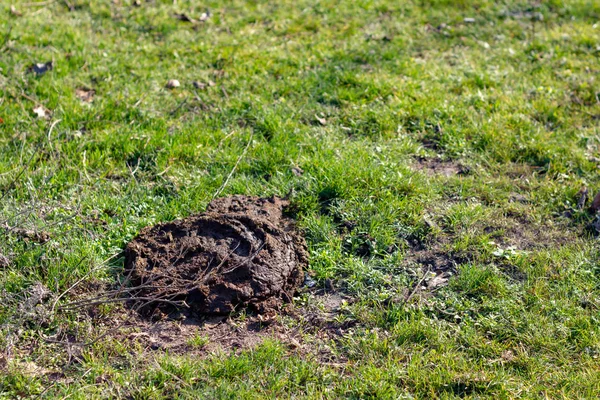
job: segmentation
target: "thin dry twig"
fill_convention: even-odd
[[[186,382],[178,376],[163,368],[158,361],[154,355],[153,360],[155,364],[160,370],[174,379],[182,386],[188,387],[188,388],[192,386],[187,382]]]
[[[43,106],[43,104],[38,101],[34,98],[28,95],[23,92],[22,91],[21,96],[24,98],[34,103],[38,106]]]
[[[222,148],[224,141],[233,135],[237,132],[236,130],[232,130],[232,131],[223,137],[220,141],[217,147],[218,148]]]
[[[578,199],[577,206],[578,210],[583,210],[587,201],[588,195],[588,188],[584,186],[585,187],[582,187],[578,193],[579,197]]]
[[[132,170],[130,166],[128,164],[127,166],[130,172],[130,173],[137,184],[137,180],[135,176],[135,175],[139,168],[140,164],[140,159],[138,159],[137,162],[136,167]]]
[[[55,300],[52,306],[51,311],[54,316],[55,309],[57,304],[61,299],[93,273],[103,266],[112,259],[113,259],[121,253],[118,253],[108,258],[94,267],[91,268],[87,273],[74,283],[67,289],[60,294]],[[86,259],[85,255],[80,261],[77,266],[81,265],[81,263]]]
[[[189,98],[186,97],[168,114],[172,116],[176,113],[176,112],[188,102]]]
[[[238,158],[234,166],[230,172],[226,179],[221,186],[215,193],[212,198],[216,198],[221,192],[225,187],[234,173],[242,159],[245,155],[252,142],[253,138],[254,132],[252,132],[249,139],[247,144],[242,153]]]
[[[157,176],[161,176],[165,174],[172,166],[173,165],[168,165],[163,171],[157,174]]]
[[[427,277],[430,271],[430,268],[428,267],[422,277],[409,295],[410,296],[407,296],[403,304],[407,304],[416,293],[419,289]]]
[[[23,166],[21,170],[11,182],[7,188],[0,198],[0,201],[2,201],[8,193],[14,186],[16,182],[29,167],[31,164],[34,158],[37,154],[39,150],[40,146],[36,146],[33,153],[32,154],[29,159]]]
[[[62,121],[61,119],[56,119],[51,125],[48,131],[47,138],[50,143],[51,138],[51,134],[54,128],[58,123]]]
[[[71,310],[85,306],[89,307],[90,306],[121,302],[132,301],[145,301],[149,304],[156,302],[169,304],[174,306],[181,307],[188,307],[184,301],[175,301],[167,299],[156,297],[134,297],[128,298],[122,297],[124,298],[112,298],[78,304],[68,304],[62,307],[61,306],[61,310]]]
[[[250,261],[252,261],[260,252],[263,248],[267,242],[263,242],[254,253],[249,256],[241,262],[225,271],[220,271],[221,274],[227,274],[232,272],[238,268],[245,265],[246,264]]]
[[[57,340],[50,338],[43,338],[48,343],[58,344],[67,346],[72,347],[87,347],[93,345],[107,336],[112,333],[117,331],[122,328],[125,324],[129,322],[128,320],[124,320],[116,326],[108,329],[102,334],[90,341],[84,342],[77,342]]]
[[[145,92],[133,105],[134,108],[138,107],[145,99],[148,95],[148,92]]]
[[[39,399],[43,398],[43,395],[52,388],[57,385],[58,382],[56,381],[49,385],[41,392],[40,393],[37,398]]]
[[[123,281],[118,289],[105,292],[97,296],[71,302],[61,307],[62,310],[66,308],[71,309],[79,307],[83,307],[100,303],[104,300],[116,298],[120,298],[124,300],[135,300],[135,295],[130,297],[124,298],[118,296],[130,293],[139,293],[142,289],[151,288],[156,288],[160,289],[164,287],[151,284],[164,276],[157,276],[137,286],[125,288],[125,285],[129,280],[131,274],[131,270],[127,278]]]

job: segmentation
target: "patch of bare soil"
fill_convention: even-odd
[[[497,246],[497,258],[491,261],[504,273],[511,279],[522,282],[527,278],[526,274],[517,267],[507,255],[523,252],[532,252],[564,246],[578,241],[581,234],[573,230],[567,222],[551,219],[536,221],[524,211],[507,215],[499,215],[495,218],[491,218],[472,227],[475,231],[489,236],[491,242]],[[404,261],[404,267],[417,272],[417,276],[412,290],[416,293],[422,294],[433,291],[446,285],[451,277],[459,272],[457,268],[460,264],[476,261],[481,255],[476,248],[455,253],[448,251],[449,244],[456,240],[454,235],[441,233],[432,243],[422,243],[414,241],[409,242],[409,249]]]
[[[502,247],[512,247],[518,250],[528,251],[532,250],[558,247],[578,240],[580,234],[574,231],[571,227],[564,223],[550,219],[540,222],[535,221],[530,217],[525,214],[515,214],[504,217],[499,217],[489,221],[483,229],[496,243]]]
[[[496,258],[493,264],[510,279],[517,282],[524,282],[527,278],[527,274],[511,261],[511,254],[534,252],[546,249],[555,249],[567,245],[575,243],[580,240],[581,235],[565,222],[551,219],[539,222],[534,220],[526,214],[513,214],[513,215],[491,219],[482,230],[489,236],[498,248],[495,252]]]
[[[177,319],[166,318],[160,321],[151,322],[135,314],[120,331],[117,336],[122,335],[124,340],[139,343],[147,350],[165,350],[171,353],[190,354],[190,353],[207,354],[223,351],[250,349],[258,345],[268,338],[279,338],[285,343],[298,343],[294,333],[285,331],[276,319],[262,318],[255,316],[240,318],[221,317],[215,316],[201,319],[193,317],[181,317]]]
[[[289,301],[303,281],[303,270],[308,260],[304,239],[295,229],[293,221],[284,215],[283,209],[288,205],[287,201],[276,197],[268,198],[235,196],[213,200],[209,205],[207,212],[181,220],[145,228],[125,249],[126,269],[135,287],[140,288],[135,296],[149,303],[145,308],[176,301],[187,306],[195,313],[201,315],[223,315],[246,307],[262,313],[268,313],[280,308],[283,302]]]
[[[66,330],[49,339],[49,343],[61,344],[68,354],[70,362],[76,361],[85,347],[98,341],[122,343],[137,353],[141,348],[143,352],[140,356],[151,355],[155,352],[167,351],[171,354],[195,355],[201,357],[222,353],[237,353],[257,347],[267,340],[276,340],[296,353],[315,357],[321,362],[335,366],[346,361],[335,351],[336,341],[357,323],[345,312],[345,306],[352,303],[354,299],[337,291],[302,288],[302,298],[295,299],[299,306],[288,305],[278,313],[266,314],[247,313],[243,312],[226,316],[198,316],[187,310],[174,310],[169,314],[163,314],[159,320],[151,321],[130,308],[118,305],[114,306],[109,313],[101,310],[102,305],[96,304],[83,308],[87,311],[78,318],[87,320],[86,326],[93,327],[93,335],[87,336],[85,332],[76,333]],[[103,292],[105,288],[94,294],[88,292],[84,297],[95,297]],[[97,285],[86,285],[91,288]]]
[[[187,314],[167,317],[162,320],[153,322],[124,310],[126,316],[124,325],[113,335],[126,341],[138,343],[147,351],[164,350],[170,353],[208,355],[220,352],[237,352],[254,348],[266,340],[273,339],[279,341],[290,348],[303,354],[312,354],[323,360],[331,360],[337,359],[327,341],[342,335],[352,326],[352,322],[339,322],[339,317],[342,313],[342,306],[352,300],[337,293],[313,293],[309,295],[309,304],[301,308],[288,308],[278,315],[250,314],[226,316],[211,316],[200,318]]]
[[[424,246],[420,245],[412,246],[404,260],[404,266],[412,270],[420,270],[420,277],[413,289],[413,294],[417,292],[426,291],[431,292],[447,285],[450,278],[458,272],[457,268],[459,264],[470,261],[468,257],[462,254],[453,254],[444,249],[442,242],[436,242],[436,243]]]
[[[507,165],[505,170],[502,174],[506,176],[511,179],[517,180],[517,181],[526,179],[539,174],[544,171],[543,167],[533,166],[528,164],[520,163],[512,163]]]
[[[5,224],[1,226],[0,225],[0,229],[7,233],[14,235],[25,241],[27,241],[44,244],[50,240],[50,236],[48,233],[41,231],[37,231],[32,229],[28,229],[17,227],[12,227]]]
[[[436,157],[418,157],[415,164],[415,168],[431,176],[439,175],[449,177],[459,175],[467,175],[470,171],[470,169],[456,161],[446,160]]]
[[[140,361],[158,352],[205,357],[222,353],[236,354],[256,347],[268,340],[276,340],[295,353],[312,357],[333,367],[342,366],[347,360],[336,351],[337,341],[357,323],[346,311],[346,306],[354,300],[329,285],[329,289],[301,288],[301,296],[294,302],[299,306],[287,305],[278,313],[262,314],[241,312],[225,316],[199,316],[188,310],[174,310],[169,314],[162,314],[159,320],[150,320],[129,307],[121,304],[113,304],[108,310],[105,303],[84,301],[84,306],[73,309],[79,322],[77,327],[59,324],[51,335],[40,334],[43,340],[20,337],[21,330],[15,325],[13,343],[10,348],[0,352],[0,372],[9,368],[21,368],[20,363],[29,357],[42,346],[52,350],[53,360],[35,359],[35,369],[29,368],[31,374],[42,378],[49,382],[58,381],[67,382],[66,369],[56,369],[57,360],[61,360],[65,368],[82,360],[82,355],[87,347],[100,343],[108,349],[115,343],[119,343],[119,349],[123,344]],[[56,299],[44,286],[35,285],[27,293],[24,303],[24,310],[35,311],[35,316],[29,312],[23,313],[25,318],[19,325],[30,322],[39,325],[41,315],[46,322],[52,320],[50,312]],[[74,305],[84,299],[98,299],[110,288],[96,281],[82,282],[81,290],[69,292]]]
[[[92,89],[84,87],[80,87],[82,88],[77,88],[75,91],[76,96],[83,102],[86,103],[91,103],[93,100],[96,92]]]

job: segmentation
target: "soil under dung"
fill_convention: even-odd
[[[194,313],[212,315],[227,314],[240,308],[247,307],[259,312],[268,312],[280,307],[283,302],[291,300],[294,292],[303,282],[303,270],[308,260],[304,238],[296,231],[293,221],[283,214],[283,209],[288,205],[288,201],[276,197],[268,198],[235,196],[213,200],[208,206],[207,212],[180,220],[145,228],[125,249],[126,271],[139,290],[135,297],[149,301],[152,307],[174,301],[184,301]]]

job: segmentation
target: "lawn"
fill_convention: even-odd
[[[600,391],[600,219],[591,201],[600,189],[600,2],[593,0],[503,1],[481,0],[282,0],[276,1],[84,0],[1,1],[0,9],[0,398],[269,399],[597,398]],[[243,310],[220,322],[187,324],[175,315],[148,321],[117,301],[74,307],[82,299],[91,299],[123,281],[123,248],[146,226],[203,212],[211,199],[235,194],[289,197],[291,214],[305,237],[310,255],[308,274],[316,286],[301,288],[291,304],[269,321]]]

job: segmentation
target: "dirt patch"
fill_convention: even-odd
[[[468,262],[469,258],[464,255],[453,254],[444,249],[442,243],[435,243],[430,246],[423,247],[422,245],[412,246],[405,258],[403,262],[404,267],[420,273],[415,279],[416,284],[413,288],[414,292],[428,291],[430,292],[447,285],[451,277],[458,273],[458,265]]]
[[[213,200],[205,213],[176,221],[145,228],[125,249],[126,269],[134,285],[141,288],[135,296],[151,303],[142,308],[148,310],[148,306],[182,301],[195,313],[205,315],[223,315],[244,307],[263,313],[279,309],[282,303],[291,299],[296,289],[302,284],[304,276],[302,271],[308,260],[304,238],[296,231],[292,220],[283,215],[283,210],[289,203],[279,198],[262,198],[241,196]]]
[[[514,214],[509,216],[499,216],[489,221],[483,229],[483,232],[489,235],[491,239],[503,248],[508,247],[513,247],[518,250],[530,251],[535,250],[559,247],[577,241],[580,235],[569,227],[566,223],[550,219],[538,222],[533,220],[528,216],[524,214]]]
[[[0,269],[3,269],[9,267],[11,264],[11,259],[1,253],[0,254]]]
[[[449,177],[459,175],[465,175],[471,172],[469,168],[455,161],[444,160],[440,158],[434,158],[418,157],[416,160],[415,168],[431,176],[438,175]]]
[[[95,90],[83,87],[79,88],[78,87],[75,91],[76,96],[83,102],[86,103],[90,103],[93,101],[95,94]]]
[[[314,356],[322,363],[337,364],[345,361],[335,350],[337,341],[354,328],[357,322],[345,308],[355,300],[338,291],[303,288],[297,302],[301,303],[300,307],[285,306],[278,314],[260,314],[236,313],[226,316],[197,316],[189,310],[176,310],[158,320],[151,321],[128,307],[115,306],[109,314],[100,311],[97,304],[88,308],[85,318],[95,327],[95,337],[87,337],[85,342],[76,340],[79,335],[64,332],[61,336],[55,338],[57,343],[61,343],[68,347],[84,348],[85,343],[93,343],[99,339],[127,344],[129,348],[137,352],[140,347],[145,355],[165,351],[171,354],[182,354],[203,357],[221,353],[238,354],[243,351],[253,349],[268,340],[275,340],[299,354]]]
[[[240,319],[214,316],[204,319],[192,318],[183,318],[179,320],[164,319],[156,322],[152,322],[136,317],[120,330],[119,335],[124,335],[123,340],[138,343],[148,350],[160,350],[183,354],[208,354],[223,351],[233,351],[254,348],[268,338],[276,338],[285,343],[291,343],[295,346],[298,342],[297,334],[286,332],[282,325],[273,320],[267,319],[261,320],[256,316]]]
[[[55,366],[62,363],[65,367],[81,362],[86,348],[97,343],[110,352],[114,345],[119,353],[124,349],[139,360],[152,360],[155,354],[163,352],[189,356],[208,357],[221,354],[236,354],[256,348],[266,341],[276,341],[294,353],[317,359],[321,363],[336,367],[343,367],[347,359],[339,352],[340,340],[355,329],[357,323],[349,307],[355,300],[339,290],[322,288],[301,288],[295,300],[297,306],[285,305],[279,313],[263,314],[250,313],[243,311],[225,316],[199,316],[189,309],[172,309],[169,314],[162,314],[159,319],[150,320],[133,309],[123,304],[88,301],[102,297],[112,286],[97,281],[86,281],[81,284],[81,293],[69,292],[74,304],[85,304],[74,308],[67,308],[74,312],[81,325],[75,327],[66,323],[59,323],[52,335],[44,335],[43,341],[22,336],[23,329],[13,329],[15,336],[10,340],[13,344],[9,353],[0,353],[0,373],[10,364],[25,358],[30,359],[33,349],[45,348],[40,354],[51,351],[53,355],[50,365],[47,359],[34,359],[44,370],[36,370],[36,375],[49,382],[58,381],[64,382],[66,370],[56,370]],[[29,292],[27,299],[32,305],[42,300],[42,305],[51,306],[55,298],[46,299],[47,288],[33,286]],[[58,311],[65,310],[59,306]],[[120,353],[117,357],[126,356]]]
[[[457,265],[466,260],[464,260],[451,254],[436,246],[430,249],[427,249],[411,252],[409,256],[405,260],[408,265],[416,265],[427,268],[430,272],[441,273],[449,272],[451,273],[456,272]]]
[[[302,328],[303,332],[308,332],[325,336],[340,336],[357,324],[357,321],[345,314],[344,310],[348,305],[353,303],[355,299],[340,292],[325,290],[318,290],[309,295],[307,300],[302,307],[298,307],[290,310],[289,315]]]
[[[199,318],[186,312],[179,315],[173,314],[159,321],[151,322],[146,319],[125,310],[121,318],[124,322],[120,330],[114,332],[113,337],[121,337],[122,341],[139,343],[148,351],[162,350],[177,354],[190,354],[207,355],[222,352],[235,352],[251,349],[270,339],[279,341],[290,348],[303,354],[312,354],[325,359],[332,359],[331,349],[327,343],[329,340],[338,338],[354,325],[354,320],[346,321],[342,318],[344,304],[351,303],[352,299],[338,293],[325,293],[321,291],[310,291],[302,307],[285,308],[279,315],[246,314],[227,316],[211,316]]]
[[[532,176],[539,174],[544,171],[542,167],[533,166],[528,164],[518,163],[509,163],[505,168],[501,175],[504,175],[511,179],[519,181]],[[527,185],[523,185],[523,187],[527,188]]]
[[[529,276],[527,274],[515,265],[508,260],[500,260],[495,262],[495,264],[500,271],[507,277],[514,282],[525,282]]]
[[[0,226],[0,230],[2,230],[8,233],[16,236],[25,241],[33,242],[42,244],[47,242],[50,240],[50,236],[48,233],[41,231],[37,231],[32,229],[28,229],[17,227],[12,227],[5,224],[2,226]]]

